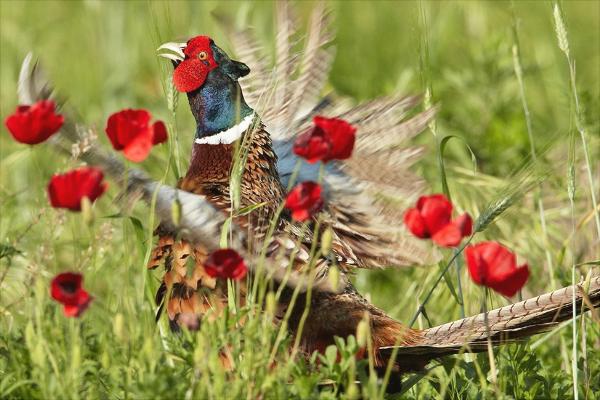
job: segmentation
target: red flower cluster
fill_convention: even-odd
[[[30,144],[37,144],[46,140],[60,129],[64,122],[63,116],[55,113],[55,102],[48,100],[42,100],[30,106],[18,106],[14,113],[5,119],[5,125],[15,140],[21,143]]]
[[[342,160],[347,159],[351,156],[355,141],[355,136],[356,128],[344,120],[336,118],[327,118],[318,116],[313,119],[314,125],[312,129],[298,136],[294,144],[293,150],[295,154],[306,159],[310,163],[314,163],[318,161],[327,162],[331,160]]]
[[[233,249],[220,249],[211,253],[204,264],[204,268],[209,276],[227,279],[239,280],[245,277],[247,273],[247,267],[242,257]]]
[[[471,277],[476,284],[486,286],[508,297],[512,296],[523,287],[529,276],[529,272],[527,264],[517,268],[515,255],[497,242],[483,242],[466,248],[466,259]],[[449,200],[442,194],[433,195],[420,197],[415,208],[409,209],[404,216],[404,221],[410,231],[419,238],[430,238],[439,245],[447,247],[453,247],[458,245],[464,237],[471,235],[472,229],[472,218],[466,213],[453,220],[451,218],[453,207]]]
[[[105,192],[107,185],[103,180],[103,174],[101,170],[91,167],[83,167],[68,172],[61,175],[57,174],[53,175],[48,186],[48,194],[52,206],[56,208],[65,208],[74,211],[81,211],[81,201],[86,196],[92,203]]]
[[[324,204],[321,194],[322,189],[320,185],[311,181],[307,181],[296,185],[288,194],[285,203],[285,208],[289,209],[294,220],[302,222],[307,220],[320,210],[321,210]]]
[[[490,288],[508,297],[514,296],[525,284],[529,276],[529,271],[527,263],[517,267],[515,254],[497,242],[482,242],[477,244],[467,247],[465,251],[468,268],[471,277],[476,284],[482,285]]]
[[[79,317],[87,308],[93,299],[82,287],[82,282],[83,278],[81,274],[68,272],[57,275],[51,282],[51,295],[55,300],[63,305],[63,311],[65,316],[70,317]]]
[[[153,124],[150,124],[151,114],[147,111],[142,109],[138,110],[126,109],[119,112],[112,114],[107,121],[106,132],[115,150],[122,150],[125,157],[134,162],[141,162],[147,157],[153,145],[164,143],[167,139],[167,133],[165,125],[162,121],[157,121]]]
[[[416,236],[420,238],[430,238],[440,246],[449,247],[457,246],[461,242],[463,237],[469,236],[472,232],[472,218],[466,213],[451,221],[453,205],[443,194],[436,194],[428,196],[422,196],[419,198],[415,208],[409,209],[404,216],[404,221],[409,230]]]

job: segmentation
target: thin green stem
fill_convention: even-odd
[[[574,289],[572,292],[572,333],[573,337],[572,342],[572,357],[571,359],[572,365],[573,388],[574,400],[578,400],[578,370],[577,365],[578,355],[577,357],[578,352],[577,343],[578,345],[577,336],[577,307],[576,290]],[[576,267],[573,265],[571,273],[571,277],[573,288],[575,288],[576,282],[576,272],[575,274]]]
[[[417,311],[409,323],[409,327],[412,327],[416,321],[419,315],[423,313],[425,305],[427,304],[431,297],[437,286],[441,281],[446,273],[452,265],[453,263],[471,241],[473,238],[473,234],[460,246],[462,247],[458,248],[453,256],[438,276],[434,284],[425,297],[423,301],[419,306]]]
[[[426,92],[425,101],[425,109],[428,110],[432,108],[433,89],[429,75],[429,42],[428,40],[429,36],[426,13],[421,2],[419,5],[423,41],[422,41],[420,51],[420,66],[422,82]],[[451,201],[451,195],[447,180],[443,155],[442,143],[444,139],[439,134],[435,117],[429,124],[429,128],[433,135],[436,145],[436,155],[442,188],[444,195]],[[458,295],[458,299],[461,315],[464,319],[465,314],[464,309],[464,299],[462,291],[460,276],[460,266],[457,262],[456,264]],[[423,311],[420,307],[418,311]],[[453,259],[456,259],[456,255]]]
[[[461,276],[461,269],[460,258],[456,257],[454,262],[456,271],[457,287],[458,295],[460,303],[459,302],[460,308],[460,312],[461,318],[465,318],[465,314],[464,299],[462,291]],[[455,248],[454,250],[455,254],[457,251]]]
[[[567,32],[562,12],[557,2],[554,5],[554,17],[559,47],[564,54],[569,68],[569,78],[571,93],[575,106],[575,120],[577,131],[579,132],[584,154],[587,175],[597,232],[598,238],[600,240],[600,214],[596,197],[595,183],[593,178],[592,167],[592,163],[590,157],[586,139],[587,133],[585,126],[585,120],[581,106],[576,85],[576,68],[575,63],[570,53]]]
[[[482,307],[484,316],[484,321],[486,329],[487,347],[487,351],[490,365],[491,373],[492,377],[491,378],[494,388],[497,392],[497,371],[491,338],[487,307],[487,303],[488,291],[487,287],[484,287],[484,294],[482,303]]]
[[[436,288],[443,278],[446,273],[473,238],[474,234],[473,234],[457,249],[456,249],[454,254],[442,271],[441,271],[432,287],[427,294],[423,302],[419,306],[417,311],[409,324],[409,329],[413,326],[420,314],[424,312],[426,303],[427,304]],[[385,387],[389,381],[394,364],[398,354],[400,344],[402,339],[402,335],[398,335],[391,354],[388,360],[383,380],[383,386]]]
[[[513,47],[513,65],[519,86],[519,91],[525,119],[530,148],[531,160],[537,164],[537,155],[535,145],[531,115],[527,101],[521,59],[521,52],[518,31],[518,25],[514,9],[514,3],[511,3],[512,7],[513,29],[514,42]],[[540,221],[542,232],[542,237],[544,244],[544,248],[547,266],[550,276],[551,287],[555,288],[554,268],[552,260],[552,256],[550,250],[551,247],[548,239],[548,235],[544,204],[543,201],[543,193],[542,184],[540,183],[536,194],[537,200],[537,205],[540,217]]]

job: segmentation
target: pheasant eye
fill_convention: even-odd
[[[202,51],[198,54],[198,58],[201,60],[206,60],[208,57],[207,52],[203,51]]]

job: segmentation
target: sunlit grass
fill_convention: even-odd
[[[377,7],[342,2],[330,4],[337,18],[337,53],[329,88],[362,99],[396,91],[421,93],[431,86],[432,104],[440,106],[434,137],[426,132],[416,140],[428,150],[419,168],[434,192],[442,191],[442,175],[457,206],[482,219],[480,237],[503,241],[529,262],[533,275],[522,296],[526,297],[571,283],[592,267],[571,267],[598,259],[597,202],[591,195],[600,185],[597,167],[599,154],[600,62],[599,3],[564,2],[561,17],[568,23],[569,60],[557,45],[552,4],[514,2],[514,14],[519,23],[518,69],[513,56],[512,14],[507,3],[458,2],[446,7],[430,2],[379,3]],[[149,209],[138,203],[130,210],[117,202],[118,186],[94,206],[94,220],[84,225],[79,215],[50,209],[44,191],[50,175],[77,166],[77,161],[52,153],[48,147],[30,148],[12,143],[3,127],[0,151],[0,398],[259,398],[299,398],[374,397],[383,394],[366,361],[354,361],[357,338],[339,342],[341,361],[331,349],[322,356],[292,359],[287,349],[295,343],[272,324],[269,312],[259,312],[257,304],[270,297],[264,287],[258,303],[233,308],[224,318],[202,324],[200,332],[171,335],[165,322],[154,323],[155,306],[151,300],[161,272],[146,272],[154,222]],[[274,43],[271,2],[254,3],[70,2],[27,3],[0,1],[1,93],[0,115],[4,118],[15,106],[15,87],[20,62],[30,49],[43,60],[59,89],[81,113],[81,120],[91,125],[105,145],[104,126],[107,115],[124,107],[147,108],[169,124],[170,144],[156,148],[143,166],[157,179],[173,184],[185,171],[194,129],[184,98],[178,98],[168,82],[169,68],[154,56],[160,41],[206,32],[227,48],[226,34],[210,17],[214,8],[256,27],[268,45]],[[600,327],[589,319],[579,320],[529,344],[511,346],[493,351],[498,374],[496,388],[490,383],[488,355],[458,356],[434,364],[423,380],[409,375],[407,398],[464,398],[504,396],[519,398],[598,398],[599,349]],[[440,273],[434,266],[400,271],[360,271],[354,279],[362,294],[408,324]],[[48,284],[55,272],[77,270],[85,275],[85,286],[96,299],[80,320],[66,319],[48,296]],[[460,318],[460,307],[446,284],[435,286],[425,309],[432,325]],[[465,315],[481,312],[482,290],[471,283],[463,267],[460,274]],[[443,135],[462,137],[476,155],[478,170],[473,172],[471,156],[460,141],[448,141],[443,155],[438,144]],[[230,353],[236,368],[226,372],[219,359],[224,349]],[[587,151],[569,141],[576,128]],[[303,19],[314,4],[304,2],[297,4]],[[493,295],[489,308],[507,303],[503,298]],[[420,315],[414,325],[425,329],[429,322]],[[423,14],[429,22],[425,32],[419,24]],[[537,190],[541,174],[545,178],[543,190]],[[442,155],[444,163],[443,176],[438,168]],[[426,62],[421,44],[427,40]],[[500,201],[509,196],[510,208]],[[519,174],[509,174],[526,164]],[[543,264],[553,265],[553,275]]]

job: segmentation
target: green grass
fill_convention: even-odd
[[[560,4],[569,42],[569,62],[557,41],[552,2],[503,2],[379,2],[375,7],[362,2],[330,3],[336,17],[337,53],[328,88],[361,100],[394,92],[421,93],[431,86],[432,102],[441,106],[436,122],[437,140],[428,130],[415,140],[427,150],[417,169],[436,193],[442,190],[437,143],[447,134],[462,137],[477,157],[477,172],[473,172],[470,155],[461,141],[449,140],[444,153],[445,174],[454,202],[477,217],[490,202],[516,192],[519,179],[535,168],[547,178],[541,185],[531,185],[475,239],[501,240],[529,262],[533,275],[522,293],[525,298],[571,283],[572,266],[600,258],[590,180],[599,189],[600,125],[600,3],[571,1]],[[154,322],[154,306],[147,298],[156,288],[159,274],[146,272],[144,259],[151,244],[151,225],[144,205],[122,210],[116,186],[94,206],[94,220],[86,225],[78,215],[49,208],[44,188],[52,174],[78,164],[55,154],[47,146],[27,147],[13,143],[3,126],[0,143],[0,398],[222,398],[351,397],[361,391],[369,398],[381,393],[365,364],[347,356],[356,344],[350,339],[336,364],[333,351],[311,362],[288,359],[289,337],[274,348],[277,331],[256,308],[244,307],[194,333],[175,335]],[[82,121],[95,127],[101,143],[109,144],[103,132],[107,116],[124,107],[148,108],[156,118],[172,121],[163,86],[167,69],[154,53],[161,41],[207,32],[228,49],[227,37],[210,16],[214,10],[247,20],[268,44],[273,44],[273,3],[93,2],[0,2],[0,116],[10,115],[16,104],[15,89],[20,62],[30,49],[42,59],[58,89],[79,110]],[[600,391],[600,328],[588,317],[527,342],[496,350],[497,386],[491,384],[487,354],[444,359],[404,395],[408,398],[570,398],[595,399]],[[395,271],[360,271],[354,279],[360,291],[399,320],[408,323],[434,282],[437,266]],[[80,320],[66,319],[48,294],[49,281],[58,271],[80,270],[95,301]],[[460,308],[447,286],[441,283],[433,293],[426,312],[434,325],[459,318]],[[181,168],[185,169],[194,127],[185,102],[180,100],[176,115]],[[480,311],[482,290],[473,284],[462,267],[462,292],[467,316]],[[142,166],[158,179],[163,178],[173,146],[160,146]],[[224,372],[218,361],[219,351],[228,345],[237,365],[233,372]],[[518,21],[520,80],[515,72],[513,21]],[[303,22],[314,4],[301,2],[297,4]],[[169,168],[166,180],[175,184],[178,168]],[[576,267],[576,280],[592,267]],[[319,389],[318,382],[333,380],[336,385]],[[508,303],[494,295],[490,307]],[[427,321],[421,316],[414,326],[427,328]],[[348,383],[356,378],[362,381],[361,388]],[[136,218],[111,217],[120,212]],[[524,100],[530,115],[524,116]]]

